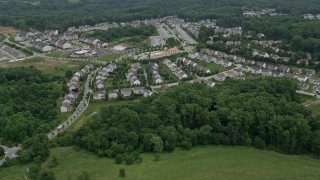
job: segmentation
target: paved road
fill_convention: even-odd
[[[4,149],[5,153],[5,157],[4,158],[0,160],[0,166],[4,163],[6,158],[8,158],[13,159],[17,157],[16,153],[18,153],[16,152],[22,149],[19,147],[15,147],[11,148],[1,145],[0,146]]]
[[[186,32],[179,26],[181,25],[177,25],[175,29],[175,30],[186,43],[187,44],[194,45],[198,43]]]
[[[177,82],[175,83],[165,84],[154,86],[149,86],[153,89],[157,89],[162,87],[161,86],[173,87],[179,85],[179,83]]]
[[[297,90],[296,93],[305,95],[312,96],[316,98],[320,99],[320,96],[316,95],[316,94],[303,91],[301,91]]]
[[[54,130],[47,134],[47,136],[49,139],[50,140],[57,136],[58,134],[62,132],[68,127],[74,123],[80,116],[84,110],[88,107],[90,99],[90,95],[91,91],[90,87],[92,83],[93,77],[96,72],[96,70],[89,74],[85,84],[84,94],[82,100],[78,106],[75,111],[70,118],[69,118],[64,122],[55,128]]]
[[[149,84],[147,76],[148,76],[146,71],[147,70],[143,69],[144,71],[144,75],[146,82],[146,86],[149,86]]]

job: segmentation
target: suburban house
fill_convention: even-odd
[[[139,79],[137,77],[138,75],[137,74],[139,67],[140,69],[140,64],[138,63],[134,63],[136,64],[131,64],[131,68],[128,71],[128,73],[126,73],[126,77],[127,81],[129,81],[131,85],[140,85],[141,83]]]
[[[205,80],[204,83],[209,87],[214,87],[216,83],[214,83],[214,82],[209,80]]]
[[[288,66],[284,65],[280,65],[279,64],[278,69],[279,72],[288,73],[290,72],[290,68]]]
[[[137,95],[143,95],[143,94],[145,90],[145,88],[143,87],[134,87],[133,89],[133,93]]]
[[[102,91],[104,88],[104,82],[102,81],[96,81],[96,86],[97,90]]]
[[[98,91],[94,93],[93,98],[95,100],[100,100],[105,99],[105,91]]]
[[[315,75],[316,73],[317,72],[313,69],[305,69],[304,71],[306,75],[311,76]]]
[[[124,97],[128,97],[131,96],[131,92],[132,93],[130,88],[123,88],[125,89],[121,89],[121,91],[120,91],[122,96]]]
[[[46,44],[40,41],[41,42],[32,41],[34,42],[30,42],[30,45],[34,48],[42,52],[48,52],[53,50],[53,47]]]
[[[297,75],[302,73],[302,69],[300,68],[293,67],[292,70],[292,74]]]
[[[209,69],[199,65],[195,65],[194,68],[195,69],[198,71],[200,71],[200,72],[208,74],[212,72],[209,70]]]
[[[320,85],[316,85],[314,86],[313,87],[313,93],[315,94],[319,94],[320,92]]]
[[[110,90],[108,96],[109,100],[113,99],[117,99],[118,97],[118,92],[115,90]]]
[[[72,45],[66,41],[65,40],[61,40],[53,39],[49,42],[52,42],[50,43],[57,47],[61,49],[71,49],[72,47]]]
[[[302,82],[306,82],[308,80],[308,76],[304,75],[296,75],[294,76],[298,81]]]
[[[221,74],[214,75],[213,78],[217,81],[221,82],[225,81],[226,77],[224,74],[220,73]]]
[[[320,85],[320,78],[311,78],[309,81],[311,84],[316,85]]]
[[[29,37],[34,36],[34,33],[28,32],[21,32],[17,34],[15,38],[15,41],[19,42],[26,41]]]
[[[61,104],[63,105],[60,106],[60,110],[62,114],[63,113],[67,112],[71,110],[71,102],[69,101],[67,101]]]
[[[145,89],[143,93],[144,97],[147,97],[152,96],[153,92],[147,89]]]
[[[262,62],[257,62],[256,65],[261,68],[266,68],[266,63]]]

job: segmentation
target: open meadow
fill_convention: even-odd
[[[43,73],[58,76],[63,76],[65,75],[65,71],[69,70],[74,71],[80,70],[85,64],[89,64],[88,62],[70,61],[55,60],[39,58],[32,58],[30,59],[17,62],[10,62],[0,63],[0,68],[4,68],[21,67],[33,67],[39,70],[43,71]]]
[[[75,179],[84,172],[88,172],[91,180],[95,180],[118,179],[119,169],[124,168],[126,172],[126,179],[184,179],[279,179],[318,179],[320,176],[320,160],[314,159],[304,156],[297,156],[285,155],[270,151],[266,151],[245,147],[206,146],[194,148],[190,151],[176,150],[172,153],[162,153],[159,161],[155,161],[153,154],[142,154],[143,162],[140,164],[129,165],[119,164],[115,164],[113,159],[100,158],[84,150],[80,150],[74,147],[63,147],[51,149],[51,155],[57,157],[58,165],[53,168],[49,168],[50,161],[51,157],[42,165],[42,170],[51,170],[59,180]],[[16,166],[0,169],[0,178],[4,180],[19,179],[23,179],[23,174],[28,166]]]

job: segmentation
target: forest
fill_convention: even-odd
[[[0,138],[1,144],[11,145],[22,144],[23,150],[20,156],[22,160],[27,162],[36,159],[43,160],[48,154],[48,148],[45,148],[47,155],[43,154],[39,156],[38,152],[42,153],[43,151],[42,146],[47,146],[48,139],[44,133],[47,133],[52,127],[56,125],[57,115],[57,106],[56,102],[62,91],[60,86],[57,86],[55,77],[45,76],[38,70],[34,68],[27,68],[21,67],[19,68],[0,69]]]
[[[251,0],[241,0],[237,1],[231,0],[177,0],[176,1],[162,0],[81,0],[77,2],[62,0],[11,0],[9,1],[0,1],[0,25],[8,25],[23,29],[34,28],[38,30],[53,29],[64,30],[68,27],[73,26],[77,26],[86,24],[91,25],[98,23],[107,21],[111,22],[128,21],[149,18],[155,18],[170,15],[174,15],[191,20],[196,20],[209,18],[218,19],[223,19],[222,23],[234,22],[238,22],[239,15],[242,13],[242,7],[251,8],[277,8],[278,12],[290,14],[292,16],[300,16],[304,13],[317,13],[320,7],[319,2],[312,0],[307,0],[303,1],[297,0],[284,1],[280,0],[263,0],[259,1]]]
[[[212,144],[216,145],[251,146],[262,149],[268,149],[288,154],[311,154],[319,157],[320,147],[320,122],[319,117],[314,117],[308,109],[301,105],[301,100],[295,92],[297,85],[295,81],[286,79],[258,78],[253,80],[238,81],[230,80],[212,89],[200,84],[184,84],[150,98],[145,99],[133,105],[111,106],[101,109],[101,113],[93,117],[91,121],[76,132],[66,134],[57,139],[57,143],[63,146],[76,145],[93,152],[101,157],[115,158],[116,163],[123,163],[130,164],[141,161],[139,154],[143,152],[150,152],[159,153],[163,151],[172,152],[178,147],[188,150],[194,146]]]

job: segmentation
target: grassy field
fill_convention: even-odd
[[[312,112],[316,115],[320,115],[320,99],[315,98],[315,97],[304,95],[299,95],[302,101],[303,101],[303,105],[308,108],[312,110]]]
[[[121,53],[110,53],[112,54],[108,54],[98,57],[98,60],[109,62],[111,62],[120,57],[121,55]]]
[[[198,64],[207,68],[212,72],[216,72],[218,73],[229,70],[233,68],[233,66],[229,67],[225,67],[212,63],[208,63],[204,61],[200,60],[192,60]]]
[[[57,156],[58,162],[58,166],[50,169],[49,166],[50,159],[42,165],[42,170],[48,169],[54,173],[57,179],[62,180],[75,179],[85,171],[89,173],[91,180],[119,179],[118,174],[120,168],[125,168],[126,172],[126,179],[147,179],[145,180],[155,179],[246,179],[319,179],[320,173],[320,160],[313,159],[303,156],[293,156],[285,155],[270,151],[265,151],[244,147],[238,147],[209,146],[196,148],[189,151],[176,150],[172,153],[165,153],[161,154],[160,161],[155,162],[153,154],[142,154],[143,162],[138,165],[118,165],[114,163],[114,159],[100,158],[84,150],[78,150],[73,147],[67,147],[55,148],[51,150],[51,155]],[[0,171],[0,177],[5,180],[18,179],[22,179],[22,174],[27,166],[14,166]]]
[[[8,63],[2,63],[0,64],[0,68],[21,67],[28,67],[32,66],[42,71],[46,74],[49,74],[59,76],[64,76],[66,70],[76,71],[80,69],[83,66],[89,63],[84,62],[70,61],[65,61],[53,60],[38,58],[32,58],[34,59],[30,59],[22,61],[12,63],[6,62]]]

